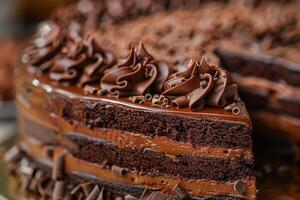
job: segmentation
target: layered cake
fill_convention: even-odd
[[[215,1],[181,0],[171,1],[167,0],[159,1],[152,0],[138,1],[131,1],[116,0],[99,2],[87,1],[82,1],[69,7],[57,10],[53,15],[52,19],[57,23],[72,30],[113,27],[110,31],[104,31],[104,35],[115,34],[116,38],[120,35],[119,27],[123,28],[122,33],[127,35],[123,38],[130,40],[142,37],[148,42],[155,43],[154,51],[167,49],[169,58],[176,66],[180,66],[182,61],[194,56],[205,55],[216,65],[220,65],[234,73],[233,79],[240,85],[242,99],[249,105],[250,114],[253,119],[255,131],[263,133],[269,132],[283,134],[293,141],[299,141],[299,93],[298,89],[299,53],[299,12],[300,4],[298,0],[280,1],[253,1],[249,0],[225,1]],[[131,28],[140,23],[145,25],[137,30]],[[102,36],[103,45],[109,45],[110,41],[106,41]],[[158,41],[152,40],[153,35],[162,38]],[[140,17],[149,15],[154,18],[141,19]],[[128,53],[124,50],[120,56],[124,56]],[[127,48],[129,41],[122,44]],[[133,23],[122,23],[129,20]],[[175,60],[171,58],[176,54]],[[152,31],[151,26],[155,26]],[[169,41],[178,41],[173,43]]]
[[[33,195],[57,199],[138,199],[256,199],[256,181],[254,177],[251,131],[251,122],[244,104],[238,95],[237,86],[224,68],[211,64],[216,62],[211,56],[207,58],[197,53],[197,46],[185,39],[188,37],[193,38],[192,27],[182,24],[192,12],[179,10],[153,14],[128,20],[95,30],[70,29],[52,21],[42,24],[24,52],[20,66],[16,73],[17,102],[19,114],[20,143],[7,152],[4,159],[9,162],[12,175],[18,180],[21,190]],[[153,23],[149,27],[150,19]],[[179,43],[178,37],[182,38]]]

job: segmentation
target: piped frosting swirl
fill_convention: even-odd
[[[102,49],[91,32],[87,32],[81,37],[78,32],[74,38],[74,30],[67,30],[60,27],[54,23],[47,23],[40,27],[37,35],[34,39],[30,46],[26,49],[22,60],[30,64],[34,70],[42,72],[48,72],[49,78],[55,81],[69,83],[77,83],[80,87],[88,83],[99,81],[104,71],[115,63],[114,55],[111,53]]]
[[[226,70],[220,67],[215,67],[208,65],[205,59],[202,59],[201,62],[195,59],[189,61],[189,63],[186,70],[182,72],[178,72],[170,76],[164,85],[164,90],[162,94],[166,96],[171,99],[173,105],[179,108],[185,107],[189,107],[193,111],[197,111],[202,109],[207,105],[215,107],[223,107],[235,101],[237,97],[237,85],[233,83],[231,77]]]
[[[169,75],[169,68],[167,64],[162,61],[154,59],[154,57],[148,53],[143,44],[144,43],[139,43],[137,51],[134,46],[132,46],[130,54],[126,60],[126,61],[111,68],[107,70],[101,80],[101,89],[107,91],[111,96],[120,97],[138,95],[142,95],[146,93],[146,92],[159,93],[162,91],[163,84]]]

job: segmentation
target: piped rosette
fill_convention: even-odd
[[[23,57],[23,62],[31,65],[31,70],[45,73],[47,72],[50,79],[59,82],[71,84],[76,84],[79,86],[83,86],[86,84],[93,83],[100,80],[104,71],[115,63],[115,59],[113,54],[102,49],[96,40],[96,38],[93,33],[87,32],[81,36],[77,35],[75,39],[74,34],[74,29],[73,31],[65,29],[52,22],[42,24],[39,28],[38,32],[24,52]]]
[[[202,109],[206,106],[220,107],[224,107],[232,103],[233,103],[239,99],[237,93],[237,85],[231,81],[233,80],[224,68],[211,66],[203,59],[199,62],[198,60],[194,59],[189,62],[186,70],[182,72],[178,72],[169,76],[168,80],[164,84],[164,90],[162,94],[166,96],[171,99],[172,105],[178,108],[189,107],[193,111],[197,111]]]
[[[132,46],[130,54],[126,60],[126,61],[111,68],[107,70],[102,78],[100,83],[101,89],[107,91],[109,95],[116,97],[122,97],[138,95],[144,95],[146,92],[159,93],[162,91],[163,84],[167,78],[169,74],[169,68],[167,64],[162,61],[154,59],[154,57],[148,53],[143,44],[140,42],[137,51],[134,46]]]

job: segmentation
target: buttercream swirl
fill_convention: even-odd
[[[41,24],[40,24],[36,33],[32,40],[30,41],[29,45],[25,49],[22,57],[22,61],[27,64],[29,64],[34,67],[38,67],[41,71],[44,71],[48,69],[48,66],[44,66],[43,64],[52,58],[60,51],[61,47],[61,45],[64,39],[64,35],[63,31],[59,26],[52,22],[45,22]]]
[[[147,92],[158,93],[162,92],[163,84],[169,75],[169,68],[167,64],[162,61],[154,59],[154,57],[148,53],[143,44],[140,42],[137,51],[134,46],[132,46],[130,54],[126,60],[126,61],[111,68],[107,70],[102,78],[100,83],[101,89],[107,91],[111,96],[120,97],[138,95],[142,95]]]
[[[103,50],[96,41],[92,33],[88,33],[84,35],[82,40],[78,42],[70,41],[66,42],[66,43],[62,49],[60,54],[55,57],[52,62],[50,71],[48,76],[53,80],[60,81],[77,81],[79,86],[82,86],[89,83],[93,83],[99,81],[105,70],[113,65],[115,61],[114,55],[109,52]]]
[[[52,22],[48,22],[43,24],[38,30],[38,33],[25,51],[23,58],[23,61],[30,64],[34,70],[48,73],[50,79],[60,82],[73,83],[78,83],[79,87],[89,83],[99,81],[104,71],[115,63],[114,55],[107,51],[104,51],[97,42],[93,34],[89,32],[85,33],[83,36],[78,33],[74,29],[70,30],[64,29]]]
[[[237,85],[232,82],[232,79],[225,69],[208,65],[205,59],[202,59],[201,62],[195,59],[189,61],[189,63],[186,71],[180,72],[175,73],[170,76],[164,85],[164,90],[162,94],[172,99],[172,104],[179,108],[185,107],[189,107],[193,111],[197,111],[203,109],[207,105],[217,107],[223,107],[235,101],[237,94]]]

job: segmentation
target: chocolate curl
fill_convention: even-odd
[[[55,180],[61,180],[63,177],[65,173],[65,168],[64,170],[65,164],[65,160],[64,156],[66,155],[62,154],[60,155],[55,158],[54,159],[54,163],[52,171],[52,179]]]
[[[200,78],[202,80],[199,85],[199,88],[195,90],[191,93],[191,97],[189,102],[189,106],[192,111],[198,111],[204,108],[205,104],[205,97],[210,93],[214,86],[213,79],[211,75],[206,73],[206,74],[201,75]]]
[[[59,200],[63,199],[65,190],[65,182],[63,181],[56,181],[54,186],[53,195],[52,193],[53,200]]]
[[[127,171],[123,168],[115,165],[113,165],[111,169],[113,173],[114,173],[119,176],[123,176],[126,172]]]
[[[97,200],[104,200],[104,187],[102,187],[100,193],[97,198]]]
[[[178,108],[188,107],[189,103],[189,98],[186,96],[182,96],[178,97],[174,100],[172,101],[172,105]]]
[[[208,99],[208,104],[213,106],[220,107],[224,107],[227,103],[227,98],[235,99],[234,98],[236,91],[237,91],[233,84],[231,84],[231,78],[229,74],[225,71],[225,69],[220,68],[215,75],[215,80],[216,78],[214,89],[210,95]]]

